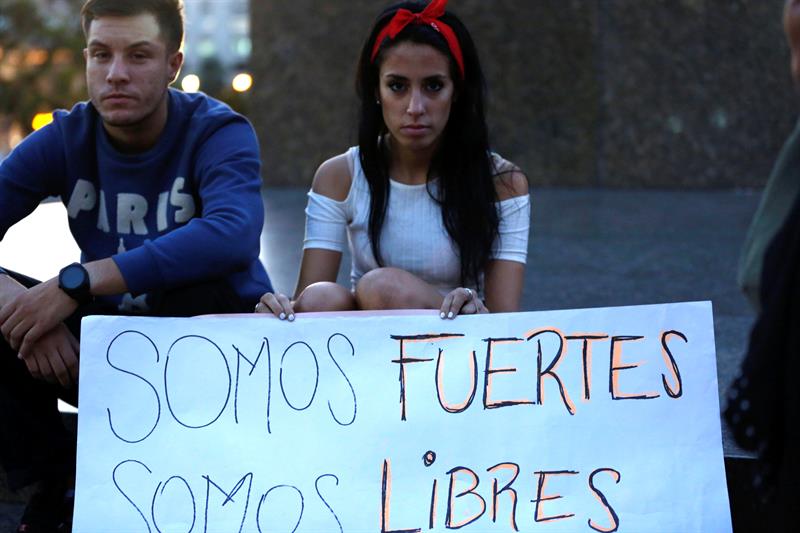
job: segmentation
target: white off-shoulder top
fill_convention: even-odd
[[[385,265],[406,270],[434,286],[444,295],[460,285],[460,265],[457,247],[444,228],[440,207],[428,192],[436,194],[438,181],[434,179],[429,184],[409,185],[390,180],[389,200],[382,230],[381,249]],[[353,289],[361,276],[378,266],[372,252],[368,232],[370,197],[369,187],[360,162],[358,146],[347,150],[346,156],[352,179],[349,192],[344,201],[338,201],[312,191],[308,193],[304,249],[323,249],[343,252],[348,242],[352,258],[351,281]],[[530,220],[530,200],[528,194],[496,202],[499,218],[499,235],[493,246],[492,258],[526,263]],[[514,166],[493,153],[493,162],[499,173]]]

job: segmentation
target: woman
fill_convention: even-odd
[[[362,50],[358,68],[357,89],[360,102],[359,145],[323,163],[315,175],[308,202],[304,252],[294,301],[281,294],[265,293],[256,307],[257,312],[273,313],[280,318],[294,320],[294,312],[415,308],[439,309],[442,319],[461,314],[518,311],[523,282],[530,215],[527,177],[516,167],[490,151],[484,113],[485,84],[472,38],[458,18],[445,11],[446,0],[433,0],[430,4],[402,1],[379,15]],[[351,272],[352,291],[335,283],[347,234],[353,261]]]

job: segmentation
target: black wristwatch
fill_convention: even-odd
[[[90,280],[88,272],[82,264],[75,262],[61,269],[58,276],[59,288],[80,304],[85,304],[91,301],[92,297],[90,289]]]

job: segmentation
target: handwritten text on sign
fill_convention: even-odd
[[[301,318],[292,324],[261,316],[182,319],[94,317],[83,320],[76,531],[188,531],[492,531],[731,531],[721,447],[712,316],[709,302],[620,308],[472,316],[445,322],[434,315]]]

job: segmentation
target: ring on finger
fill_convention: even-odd
[[[262,304],[261,302],[257,302],[255,305],[254,311],[257,312],[258,312],[259,308]]]
[[[467,298],[471,300],[473,297],[473,291],[469,288],[464,288],[467,294]]]

